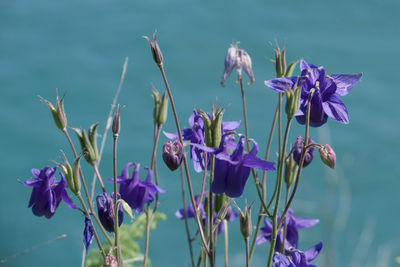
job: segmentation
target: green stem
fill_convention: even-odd
[[[174,117],[177,130],[179,139],[179,140],[183,145],[183,140],[181,131],[173,98],[165,73],[163,65],[159,65],[159,66],[167,91],[173,112]],[[183,159],[184,167],[190,195],[191,202],[193,207],[196,207],[196,205],[192,187],[189,171],[187,160],[186,153],[183,154]],[[195,219],[205,251],[208,254],[210,250],[209,250],[204,234],[199,216],[199,214],[196,210],[195,215]]]
[[[298,185],[301,174],[302,168],[304,163],[306,151],[308,146],[309,128],[310,115],[311,101],[314,91],[312,90],[311,90],[309,95],[308,102],[306,118],[305,133],[304,146],[302,151],[301,158],[299,166],[296,177],[296,179],[294,187],[287,204],[286,205],[284,211],[278,224],[280,226],[282,223],[293,200],[295,194],[297,190]]]
[[[245,239],[246,253],[246,267],[247,267],[251,266],[248,264],[250,264],[249,253],[249,238],[247,238]]]
[[[228,267],[228,242],[229,244],[228,239],[228,223],[226,219],[223,220],[224,226],[224,253],[225,267]]]
[[[116,252],[117,258],[118,266],[123,266],[123,262],[120,245],[119,244],[119,231],[118,218],[118,214],[117,193],[118,195],[117,186],[117,169],[116,164],[117,156],[116,152],[118,135],[114,133],[113,138],[113,166],[114,188],[114,222],[115,242],[115,246],[117,250],[117,254]],[[98,170],[97,165],[94,164],[97,175],[99,177],[99,181],[101,182],[101,178],[100,178]]]
[[[284,220],[283,231],[283,240],[280,249],[281,253],[284,254],[285,250],[285,242],[287,234],[287,223],[286,216]],[[285,206],[287,205],[289,194],[290,186],[287,186],[286,189],[285,202]],[[279,223],[278,225],[278,230],[279,228]]]
[[[267,146],[265,154],[265,160],[269,159],[270,146],[271,146],[273,134],[276,123],[279,108],[278,103],[275,112],[268,139]],[[252,255],[253,255],[257,237],[261,225],[261,221],[263,217],[261,214],[263,213],[263,207],[261,204],[260,208],[256,226],[256,230],[254,235],[253,238],[250,251],[250,261],[252,257]],[[266,182],[267,172],[263,170],[262,186],[263,192],[263,200],[265,203],[266,197]]]
[[[209,190],[208,205],[209,203],[208,210],[208,215],[207,213],[208,219],[208,223],[209,229],[208,227],[209,239],[209,247],[210,251],[209,252],[209,256],[210,266],[213,267],[215,264],[214,250],[215,250],[214,244],[215,238],[214,240],[213,223],[214,211],[213,198],[213,194],[211,190],[211,186],[214,178],[215,158],[215,155],[211,154],[210,161],[210,173],[209,186]]]
[[[286,126],[283,144],[279,156],[280,163],[279,164],[279,172],[277,176],[278,183],[278,187],[277,194],[275,201],[275,206],[273,215],[272,220],[273,225],[272,234],[271,246],[270,248],[268,262],[268,267],[271,267],[273,255],[275,248],[276,241],[277,237],[277,233],[279,228],[277,226],[277,214],[278,212],[280,199],[282,182],[283,174],[282,176],[283,170],[283,161],[284,161],[287,142],[289,131],[290,129],[291,119],[288,118]]]
[[[98,168],[97,162],[93,162],[92,165],[96,174],[96,176],[97,176],[101,187],[104,194],[106,192],[105,187],[103,182],[99,171]]]

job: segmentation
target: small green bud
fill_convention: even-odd
[[[65,113],[64,108],[63,102],[64,98],[59,99],[59,98],[57,95],[56,102],[56,107],[54,107],[52,103],[47,100],[43,98],[41,98],[42,103],[43,102],[49,107],[53,117],[53,119],[57,127],[58,128],[62,131],[65,131],[67,125],[67,121]]]
[[[208,114],[201,110],[199,111],[203,119],[204,123],[204,139],[206,146],[211,147],[213,146],[213,141],[212,126],[212,122],[208,115]]]
[[[214,208],[215,212],[217,212],[218,213],[221,209],[225,203],[226,202],[230,202],[230,200],[228,201],[226,196],[223,192],[222,194],[216,194],[215,199]]]
[[[168,96],[165,91],[162,97],[160,106],[157,118],[157,124],[160,125],[164,124],[167,118],[168,108]]]
[[[285,182],[288,188],[290,187],[290,186],[293,182],[295,178],[297,167],[297,165],[293,158],[292,153],[285,161],[285,170],[284,174]]]
[[[275,58],[274,62],[275,62],[276,73],[277,77],[282,77],[285,75],[286,65],[285,52],[285,48],[284,48],[281,50],[277,44],[276,50],[274,47]]]
[[[218,107],[214,113],[212,124],[212,147],[214,147],[218,148],[221,142],[222,134],[222,126],[221,128],[223,113],[224,115],[224,110]]]
[[[285,109],[288,119],[292,119],[296,112],[298,111],[300,103],[301,87],[300,85],[293,90],[290,89],[286,90],[285,89],[286,98],[286,102]]]
[[[98,159],[97,144],[95,136],[96,134],[96,129],[98,124],[93,124],[89,129],[89,137],[88,135],[84,129],[72,128],[76,134],[78,138],[81,145],[82,152],[86,160],[90,165]]]
[[[290,63],[287,69],[286,68],[286,72],[284,76],[287,77],[291,77],[293,74],[295,68],[298,62],[299,61],[295,61],[295,62]]]
[[[153,89],[152,92],[154,102],[153,115],[153,119],[155,123],[158,123],[158,118],[161,102],[159,92],[155,89]]]
[[[251,211],[252,203],[249,207],[245,206],[245,208],[244,212],[236,205],[237,208],[239,212],[240,222],[240,228],[242,235],[244,238],[245,239],[249,238],[252,234],[252,228],[251,215]]]
[[[98,153],[97,142],[97,128],[99,124],[100,123],[96,123],[96,124],[91,125],[88,132],[89,136],[89,138],[94,154],[92,158],[92,162],[97,161],[98,157],[99,157]]]
[[[80,163],[81,155],[74,160],[74,161],[72,169],[72,178],[74,186],[73,190],[71,187],[71,191],[76,194],[78,194],[80,190],[81,186],[79,170],[80,168]]]

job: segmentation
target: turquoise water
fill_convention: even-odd
[[[317,65],[324,65],[329,73],[364,73],[362,80],[344,100],[350,113],[350,122],[347,126],[331,121],[320,129],[311,131],[312,137],[322,143],[329,142],[334,148],[338,158],[337,169],[333,172],[322,166],[318,160],[305,170],[294,208],[297,214],[306,217],[318,217],[322,221],[315,228],[301,231],[301,248],[305,249],[320,240],[326,244],[317,263],[322,266],[395,266],[394,258],[400,254],[399,206],[400,168],[398,163],[399,135],[398,86],[397,77],[400,41],[398,26],[400,5],[399,1],[317,1],[313,0],[285,1],[104,1],[26,1],[1,0],[0,5],[0,118],[1,132],[0,147],[2,178],[0,209],[0,258],[5,258],[63,234],[68,237],[9,260],[4,266],[79,266],[82,246],[83,217],[61,204],[52,220],[35,217],[27,207],[30,190],[16,182],[30,177],[30,168],[40,168],[54,160],[60,160],[60,149],[69,150],[64,138],[53,125],[47,107],[38,100],[37,95],[54,100],[57,88],[66,95],[65,103],[70,126],[87,127],[94,122],[100,122],[103,128],[118,83],[124,58],[129,57],[128,69],[119,102],[124,105],[119,152],[119,169],[129,160],[149,164],[152,126],[152,102],[150,89],[153,85],[163,91],[161,78],[152,60],[147,42],[142,37],[157,29],[165,60],[167,74],[174,91],[181,123],[185,124],[193,107],[208,109],[216,101],[227,108],[225,120],[237,120],[242,118],[240,94],[232,76],[223,89],[219,85],[225,53],[231,42],[238,40],[252,57],[256,83],[246,89],[251,136],[259,142],[261,151],[265,149],[266,132],[271,122],[276,99],[275,93],[265,87],[263,81],[274,77],[274,69],[268,59],[273,56],[269,42],[287,43],[288,60],[295,60],[301,57]],[[174,218],[174,211],[180,207],[179,177],[160,164],[161,186],[169,192],[162,196],[160,210],[170,217],[152,234],[150,256],[154,266],[186,266],[189,261],[183,223]],[[238,232],[238,221],[230,226],[231,233],[230,266],[244,266],[243,242]],[[111,143],[108,141],[101,169],[104,177],[111,176]],[[264,266],[267,250],[265,246],[256,249],[253,266]],[[257,199],[250,181],[240,203]],[[170,113],[164,130],[175,130]],[[294,126],[292,140],[303,131],[302,127]],[[86,176],[91,177],[91,171],[87,169]]]

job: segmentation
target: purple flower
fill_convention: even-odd
[[[298,229],[304,228],[308,228],[312,227],[320,221],[318,219],[298,218],[294,217],[294,213],[290,208],[286,216],[287,232],[285,242],[285,249],[292,247],[297,248],[298,244]],[[262,244],[268,241],[271,242],[272,232],[272,223],[264,219],[265,226],[261,228],[261,232],[257,238],[256,243],[258,245]],[[278,231],[277,239],[275,249],[278,252],[283,242],[283,224]],[[278,215],[278,222],[280,219],[280,215]]]
[[[275,170],[274,163],[260,159],[256,155],[258,151],[258,144],[253,140],[249,140],[254,144],[250,152],[246,154],[244,152],[244,136],[241,136],[238,143],[236,144],[233,136],[229,135],[224,135],[219,148],[212,148],[196,145],[199,148],[210,153],[214,153],[216,158],[215,162],[214,177],[211,187],[212,192],[219,194],[225,193],[228,196],[232,198],[236,198],[241,196],[250,173],[251,168],[255,168],[268,171]]]
[[[111,194],[111,196],[108,196],[107,193],[99,194],[96,198],[98,211],[98,215],[101,223],[105,229],[109,232],[114,232],[114,209],[113,205],[114,193]],[[121,225],[123,221],[123,217],[124,213],[123,212],[122,205],[120,205],[118,211],[118,226],[120,226]],[[117,192],[117,199],[121,198],[119,194]]]
[[[163,151],[162,156],[165,163],[171,171],[175,170],[181,165],[183,157],[183,150],[184,152],[183,145],[177,140],[173,141],[175,142],[167,141],[163,146]]]
[[[293,152],[293,158],[298,165],[300,165],[300,163],[302,151],[304,147],[304,142],[301,136],[298,136],[294,145]],[[309,165],[312,162],[314,153],[314,148],[313,146],[309,148],[308,148],[305,154],[305,158],[304,160],[303,167],[305,167]],[[308,140],[308,144],[310,144],[315,143],[309,136]]]
[[[39,216],[45,216],[46,218],[50,218],[54,215],[56,210],[62,199],[65,201],[68,206],[74,209],[78,208],[72,203],[65,189],[68,187],[65,178],[61,172],[60,174],[61,178],[60,182],[55,179],[55,175],[57,167],[51,167],[47,166],[40,170],[36,169],[32,169],[32,173],[34,177],[24,182],[19,181],[26,186],[32,186],[33,188],[28,207],[32,207],[32,211],[34,215]]]
[[[343,102],[339,96],[343,96],[347,95],[356,83],[360,80],[362,73],[354,74],[338,74],[326,75],[324,66],[318,67],[303,60],[300,61],[301,77],[283,77],[265,81],[265,85],[278,92],[284,93],[284,89],[292,89],[298,86],[302,86],[302,89],[299,109],[295,115],[297,120],[300,124],[305,124],[309,94],[311,89],[316,89],[311,99],[310,118],[310,126],[317,127],[321,126],[326,123],[328,117],[345,124],[349,124],[349,119],[347,109]]]
[[[273,266],[276,267],[317,267],[309,263],[314,260],[319,254],[323,246],[322,242],[320,242],[315,245],[304,252],[292,247],[286,251],[286,256],[280,253],[276,253],[273,258]]]
[[[164,193],[166,192],[151,182],[153,175],[151,169],[145,167],[148,173],[147,177],[144,182],[139,180],[139,174],[140,164],[132,163],[128,163],[122,171],[121,176],[117,177],[117,183],[120,184],[119,192],[122,199],[128,203],[132,209],[135,209],[137,213],[141,213],[143,211],[145,203],[150,203],[154,200],[156,193]],[[135,166],[132,176],[132,178],[129,178],[129,169],[131,166]],[[114,179],[110,177],[109,181],[113,181]]]
[[[192,128],[187,128],[182,130],[182,137],[184,141],[188,141],[191,143],[190,150],[190,156],[192,160],[194,167],[195,172],[203,172],[205,164],[203,151],[201,148],[191,145],[194,144],[205,145],[204,136],[204,122],[199,110],[195,109],[189,119],[189,124]],[[236,129],[240,126],[240,121],[232,121],[230,122],[222,122],[222,134],[232,131]],[[178,139],[178,133],[168,133],[164,132],[167,138],[174,140]],[[208,157],[207,166],[210,166]]]
[[[90,244],[91,244],[94,233],[93,229],[91,225],[91,220],[86,215],[85,217],[85,226],[83,234],[84,237],[83,240],[86,252],[86,255],[89,249]]]

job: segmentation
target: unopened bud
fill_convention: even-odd
[[[286,98],[286,102],[285,109],[288,119],[292,119],[296,112],[298,111],[300,104],[301,86],[297,87],[296,86],[293,90],[291,89],[285,89]]]
[[[295,178],[297,166],[296,162],[294,160],[292,155],[290,155],[285,161],[285,170],[284,174],[285,182],[288,188],[292,184]]]
[[[154,122],[157,123],[158,119],[158,116],[160,108],[161,102],[159,92],[155,89],[153,89],[152,92],[154,102],[153,115]]]
[[[243,237],[246,239],[250,237],[252,233],[251,211],[252,204],[249,207],[245,206],[245,208],[244,212],[236,205],[240,215],[240,229]]]
[[[220,143],[221,143],[222,133],[222,128],[221,128],[223,113],[224,115],[224,110],[218,107],[217,107],[213,114],[212,118],[210,119],[209,115],[203,111],[199,111],[202,116],[204,123],[204,136],[205,144],[209,147],[219,147]]]
[[[76,194],[78,194],[80,190],[81,186],[79,170],[80,168],[80,163],[81,155],[74,160],[74,161],[72,169],[72,179],[74,184],[74,188],[73,190],[71,189],[72,192]]]
[[[301,136],[298,136],[295,143],[293,150],[293,157],[297,164],[300,165],[302,151],[304,147],[304,141],[303,141]],[[313,158],[314,151],[314,147],[309,147],[305,153],[305,159],[304,157],[303,167],[305,167],[309,165],[312,162]],[[308,144],[312,144],[315,143],[309,136],[308,143]]]
[[[325,165],[329,166],[330,168],[334,169],[336,161],[336,155],[334,151],[330,146],[331,145],[327,144],[326,145],[320,148],[319,150],[321,159]]]
[[[161,99],[160,106],[158,113],[157,120],[157,124],[160,125],[164,124],[167,118],[168,108],[168,96],[164,91],[164,93]]]
[[[85,130],[76,128],[72,128],[76,134],[78,138],[81,145],[82,152],[86,160],[90,165],[98,159],[98,154],[96,137],[97,129],[98,124],[93,124],[89,129],[89,137]]]
[[[181,165],[183,157],[183,145],[177,140],[173,141],[175,142],[170,141],[166,142],[163,147],[163,151],[162,156],[165,163],[171,171],[175,170]]]
[[[158,66],[161,66],[163,62],[163,57],[160,49],[157,42],[156,37],[156,33],[154,33],[153,36],[153,42],[151,42],[150,38],[146,36],[143,37],[148,41],[148,42],[150,45],[154,61],[155,61]]]
[[[58,128],[62,131],[65,131],[67,125],[67,121],[65,113],[64,108],[63,102],[64,98],[59,99],[59,98],[57,95],[56,102],[56,107],[54,107],[52,103],[47,100],[43,98],[40,99],[49,107],[53,117],[55,123],[57,127]]]

